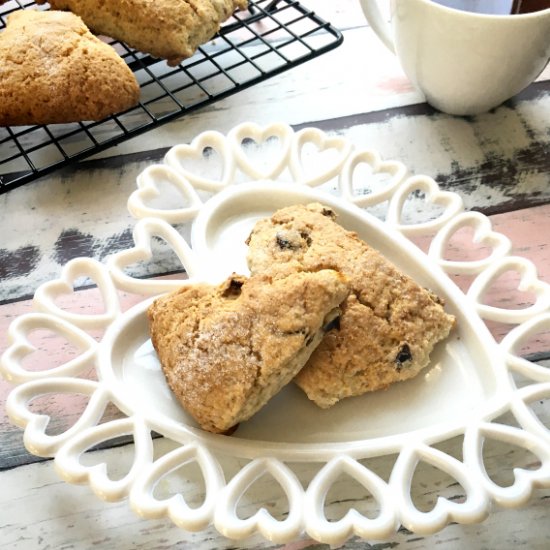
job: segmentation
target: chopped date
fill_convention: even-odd
[[[223,294],[224,297],[235,297],[240,296],[242,287],[244,283],[243,279],[235,278],[231,278],[226,288],[224,289]]]
[[[400,370],[404,364],[412,360],[412,354],[409,345],[405,343],[403,344],[396,357],[395,362],[397,370]]]
[[[323,215],[331,218],[335,220],[336,216],[333,210],[327,207],[323,207],[321,214]]]
[[[327,332],[334,329],[339,330],[340,330],[340,323],[341,317],[338,315],[333,319],[323,326],[323,332]]]
[[[285,250],[283,249],[292,250],[297,250],[300,248],[300,244],[292,241],[281,233],[277,233],[276,238],[277,245],[278,245],[280,249]]]
[[[307,232],[303,231],[305,232],[301,232],[300,235],[304,240],[306,243],[307,247],[310,247],[312,243],[312,240],[310,236]]]

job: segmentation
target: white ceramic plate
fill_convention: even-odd
[[[25,428],[25,444],[35,455],[54,456],[59,473],[70,482],[88,483],[98,495],[110,501],[128,497],[133,510],[146,517],[168,516],[183,529],[198,530],[213,524],[224,535],[237,539],[259,532],[272,541],[286,542],[306,534],[324,543],[339,544],[355,534],[370,540],[388,538],[401,524],[417,534],[435,532],[450,522],[469,523],[483,520],[493,502],[513,507],[524,503],[536,486],[550,486],[550,436],[529,404],[550,397],[550,371],[517,356],[525,340],[550,328],[550,287],[538,280],[533,264],[510,254],[510,241],[493,231],[487,218],[477,213],[465,213],[459,195],[441,191],[431,177],[409,176],[400,162],[383,162],[376,152],[358,149],[345,140],[309,128],[296,133],[281,123],[262,128],[247,122],[225,136],[214,131],[201,134],[192,143],[171,148],[162,165],[151,166],[140,175],[137,188],[128,201],[129,210],[138,220],[134,233],[135,246],[110,258],[106,265],[84,257],[67,263],[59,279],[40,286],[35,296],[36,312],[19,317],[10,328],[11,344],[2,357],[2,374],[16,385],[6,404],[12,421]],[[431,366],[415,379],[381,392],[345,400],[327,411],[317,408],[293,385],[287,387],[231,437],[204,433],[183,410],[168,389],[149,339],[145,309],[154,296],[196,280],[219,281],[234,271],[247,274],[245,240],[255,221],[286,205],[319,201],[335,209],[340,223],[363,238],[416,280],[445,298],[448,310],[458,318],[457,330],[433,352]],[[528,449],[541,461],[537,470],[516,470],[513,485],[500,487],[486,474],[482,449],[487,438]],[[59,392],[89,394],[89,404],[76,424],[61,434],[47,435],[48,418],[32,413],[28,405],[35,395]],[[463,487],[465,496],[459,503],[440,497],[429,512],[417,509],[410,495],[412,477],[420,461],[444,471]],[[46,328],[72,341],[81,354],[49,371],[26,371],[23,359],[33,351],[27,336],[35,328]],[[337,522],[328,520],[323,506],[333,483],[342,473],[350,476],[375,498],[377,514],[367,517],[353,509]],[[263,508],[244,520],[238,511],[242,495],[266,473],[279,485],[289,501],[287,514],[277,520]],[[111,477],[105,464],[89,466],[83,458],[94,445],[125,435],[134,437],[135,459],[123,477]],[[152,242],[159,237],[176,253],[190,281],[135,278],[130,267],[153,256]],[[189,506],[184,490],[164,499],[155,492],[162,480],[181,465],[196,462],[204,484],[204,497],[199,506]],[[106,309],[96,315],[81,315],[60,309],[55,298],[72,291],[75,279],[89,276],[100,289]],[[485,304],[484,296],[495,280],[508,270],[520,273],[520,289],[536,296],[530,305],[520,309],[503,309]],[[451,237],[461,228],[472,227],[476,240],[484,244],[488,252],[482,259],[447,260],[446,251]],[[397,456],[387,480],[364,465],[363,458]],[[116,289],[153,296],[123,313]],[[463,457],[459,460],[433,446],[456,436],[463,437]],[[154,455],[151,430],[176,443],[173,448],[160,457]],[[486,326],[487,319],[514,326],[498,344]],[[314,464],[316,473],[305,485],[299,478],[295,464]],[[475,276],[465,295],[448,276],[456,274]],[[115,403],[125,418],[99,422],[108,403]],[[83,379],[79,376],[93,362],[98,380]],[[429,239],[429,254],[421,252],[412,239]],[[223,457],[235,458],[240,467],[228,473]],[[516,426],[494,421],[505,413],[513,415]],[[99,344],[89,333],[99,327],[106,330]],[[515,383],[518,373],[522,378],[521,388]]]

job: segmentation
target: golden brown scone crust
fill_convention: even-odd
[[[71,11],[80,16],[95,33],[109,36],[125,43],[135,49],[159,58],[168,60],[172,66],[185,58],[192,56],[198,46],[205,43],[213,37],[219,29],[221,24],[228,19],[237,8],[246,9],[248,0],[57,0],[50,0],[51,8]],[[45,0],[38,0],[43,4]]]
[[[269,219],[259,220],[248,239],[249,248],[248,263],[252,273],[267,273],[273,276],[283,276],[293,272],[333,269],[338,270],[349,278],[352,290],[342,307],[340,330],[328,333],[296,378],[296,382],[315,403],[324,408],[330,407],[343,398],[385,388],[393,383],[415,377],[429,362],[429,355],[437,342],[447,337],[454,323],[454,317],[445,313],[440,299],[403,274],[378,252],[336,223],[334,211],[319,204],[292,206],[278,211]]]
[[[178,291],[157,299],[148,310],[152,340],[169,385],[183,406],[205,430],[222,433],[249,418],[285,385],[289,383],[304,364],[325,333],[327,320],[332,319],[339,304],[348,296],[349,288],[346,278],[334,271],[324,270],[317,273],[302,273],[275,280],[263,274],[249,279],[235,275],[219,286],[200,284],[183,287]]]
[[[102,42],[91,34],[79,17],[69,13],[54,11],[40,11],[27,9],[14,12],[8,18],[7,27],[0,35],[0,126],[59,123],[102,119],[108,115],[128,109],[139,101],[139,86],[132,72],[112,47]]]

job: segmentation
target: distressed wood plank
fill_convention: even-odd
[[[0,481],[4,489],[0,494],[3,542],[8,548],[42,550],[51,548],[78,549],[111,549],[114,545],[122,549],[178,548],[231,549],[329,550],[329,546],[317,543],[307,537],[286,546],[263,541],[258,535],[241,541],[232,541],[219,536],[212,527],[197,533],[189,533],[177,528],[167,520],[142,520],[130,511],[127,501],[105,503],[92,494],[88,487],[68,485],[58,478],[51,462],[20,467],[15,470],[0,473]],[[451,524],[437,534],[425,536],[415,535],[402,528],[388,540],[373,542],[372,548],[403,548],[407,550],[418,550],[434,547],[461,550],[465,548],[508,548],[511,540],[516,548],[546,548],[550,543],[550,526],[547,520],[550,489],[538,489],[523,508],[510,510],[495,507],[484,523],[471,525]],[[434,505],[434,496],[442,492],[448,496],[460,494],[460,486],[455,487],[447,477],[430,469],[418,471],[413,483],[413,492],[416,504],[428,508]],[[246,517],[254,512],[260,502],[269,502],[269,512],[276,517],[284,516],[287,502],[268,477],[256,483],[250,491],[241,513]],[[338,494],[329,493],[324,512],[330,517],[342,517],[351,506],[360,506],[360,501],[353,498],[361,493],[351,478],[338,479]],[[498,476],[514,467],[531,468],[529,456],[512,448],[508,453],[489,453],[484,462],[489,473]],[[108,464],[128,463],[133,449],[132,445],[95,453],[97,462],[108,460]],[[444,452],[461,454],[461,440],[456,438],[441,446]],[[367,542],[354,537],[341,547],[348,550],[366,549]],[[200,501],[200,490],[194,482],[186,486],[186,499]],[[304,483],[313,476],[317,468],[297,468],[300,478]],[[392,465],[382,469],[381,475],[388,475]],[[156,441],[157,447],[167,446],[166,441]],[[224,460],[223,466],[235,467]]]
[[[383,159],[401,159],[413,174],[426,174],[435,178],[443,188],[455,191],[463,197],[466,207],[488,213],[502,212],[550,202],[550,80],[529,92],[527,99],[520,99],[514,109],[503,107],[492,113],[469,119],[458,119],[439,113],[404,113],[399,109],[380,115],[359,115],[314,123],[329,133],[344,136],[358,147],[378,149]],[[137,176],[148,166],[162,159],[166,148],[145,153],[92,161],[0,196],[0,209],[11,214],[0,219],[0,275],[3,281],[0,290],[0,302],[27,295],[41,283],[54,277],[70,258],[86,256],[102,260],[111,253],[131,246],[134,221],[126,210],[126,200],[134,189]],[[179,264],[167,256],[156,266],[136,268],[140,277],[179,269]],[[20,223],[29,230],[19,231]]]

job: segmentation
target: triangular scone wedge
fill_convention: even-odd
[[[157,299],[148,310],[152,340],[169,385],[186,411],[192,415],[203,429],[211,432],[222,433],[249,418],[295,377],[327,331],[336,328],[340,304],[347,297],[349,290],[346,278],[334,270],[322,270],[315,273],[299,273],[275,280],[263,275],[247,278],[234,275],[219,286],[200,284],[183,287],[178,291]]]
[[[92,35],[79,17],[70,13],[27,9],[14,12],[8,17],[6,29],[0,35],[0,126],[63,123],[90,120],[97,120],[132,107],[139,101],[140,90],[134,74],[113,48]]]
[[[351,287],[350,295],[343,304],[339,330],[327,334],[295,381],[316,404],[323,408],[330,407],[343,398],[386,388],[391,384],[415,377],[430,363],[430,355],[437,343],[447,337],[455,322],[454,317],[445,312],[442,299],[421,286],[357,236],[336,223],[336,214],[329,208],[315,203],[288,207],[278,211],[272,217],[258,221],[249,238],[248,266],[253,274],[264,273],[275,277],[286,276],[292,272],[315,271],[323,267],[337,270],[348,277]]]
[[[228,19],[236,9],[246,9],[248,0],[99,0],[48,0],[53,9],[68,10],[80,16],[95,33],[109,36],[125,43],[135,49],[162,59],[167,59],[171,66],[193,55],[197,48],[211,39],[218,31],[222,23]],[[46,0],[38,0],[39,4]]]

